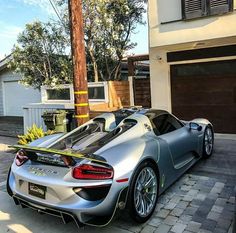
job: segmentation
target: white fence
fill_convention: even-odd
[[[73,104],[44,104],[38,103],[40,104],[30,104],[26,106],[25,105],[23,109],[24,115],[24,133],[26,133],[27,129],[28,128],[35,124],[39,127],[42,127],[45,131],[46,129],[46,127],[43,120],[42,116],[45,111],[54,111],[59,109],[60,110],[73,109]]]

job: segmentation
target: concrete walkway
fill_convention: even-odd
[[[13,145],[17,143],[17,139],[12,137],[6,137],[0,136],[0,187],[4,185],[6,181],[6,178],[8,173],[9,167],[10,167],[12,162],[14,158],[14,155],[8,147],[9,145]]]

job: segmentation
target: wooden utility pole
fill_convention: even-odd
[[[82,4],[82,0],[69,0],[70,27],[71,33],[71,41],[72,55],[73,65],[74,87],[75,109],[75,116],[77,120],[78,125],[82,125],[89,120],[89,113],[88,94],[87,79],[86,58],[85,51],[84,36],[83,25]]]

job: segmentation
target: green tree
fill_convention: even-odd
[[[130,41],[131,34],[135,32],[137,24],[143,24],[143,14],[145,11],[145,5],[144,0],[83,0],[84,27],[87,63],[88,77],[89,81],[108,80],[118,80],[120,76],[121,61],[128,50],[137,46]],[[39,89],[41,85],[55,86],[72,82],[72,63],[70,57],[70,38],[68,4],[68,0],[58,0],[57,5],[61,16],[60,20],[46,23],[36,22],[26,25],[25,29],[18,37],[18,45],[13,48],[13,59],[10,65],[17,72],[23,75],[22,84],[29,85]]]
[[[105,68],[101,69],[105,72],[104,76],[108,78],[109,80],[118,79],[119,77],[121,66],[121,62],[124,56],[125,52],[135,47],[137,45],[131,42],[130,39],[131,34],[135,32],[137,24],[143,24],[143,14],[145,10],[143,1],[137,0],[112,0],[105,2],[107,3],[103,5],[106,17],[102,18],[102,22],[101,23],[104,33],[103,41],[101,50],[104,58],[97,57],[99,64],[103,65],[105,60]]]
[[[69,40],[68,35],[65,31],[64,28],[53,22],[43,23],[37,21],[30,24],[27,24],[24,31],[20,33],[17,40],[18,45],[14,46],[12,56],[14,57],[10,63],[10,67],[14,69],[18,73],[23,75],[21,82],[25,85],[31,86],[39,89],[41,85],[56,86],[60,84],[72,83],[72,66],[70,56],[67,55],[67,52],[70,41]]]
[[[136,46],[136,44],[131,42],[130,39],[131,34],[135,33],[138,24],[144,24],[143,15],[145,12],[145,6],[146,0],[83,0],[84,29],[87,60],[88,78],[92,76],[94,81],[103,80],[115,80],[119,79],[121,63],[125,53]],[[58,0],[57,2],[61,9],[61,13],[63,16],[63,25],[69,25],[69,20],[67,7],[68,1],[66,0]]]

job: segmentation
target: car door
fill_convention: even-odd
[[[185,166],[193,160],[196,156],[198,149],[198,136],[197,132],[191,130],[187,127],[183,125],[180,121],[173,116],[168,114],[163,114],[152,120],[155,126],[155,132],[158,136],[159,140],[163,140],[168,148],[170,155],[172,159],[173,165],[175,169],[179,169]]]

